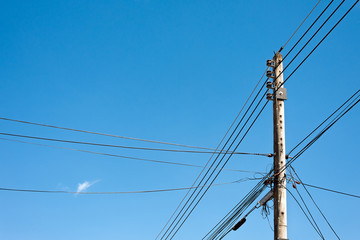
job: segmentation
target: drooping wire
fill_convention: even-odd
[[[100,143],[88,142],[69,140],[60,139],[48,138],[33,136],[23,135],[8,133],[4,133],[0,132],[0,135],[10,136],[15,137],[28,138],[32,139],[49,141],[67,143],[78,144],[96,146],[106,147],[119,148],[128,149],[139,150],[160,151],[168,152],[187,153],[203,153],[208,154],[214,152],[208,151],[186,150],[171,149],[149,148],[140,147],[128,146],[119,145],[105,144]],[[233,154],[247,155],[268,156],[269,156],[269,154],[259,153],[257,153],[235,152]],[[229,153],[219,152],[216,151],[216,153],[223,154],[230,154],[230,151]]]
[[[157,160],[144,158],[133,157],[121,155],[107,153],[91,151],[78,149],[49,145],[43,144],[24,141],[12,139],[2,138],[0,138],[0,140],[3,140],[15,142],[28,144],[46,147],[68,150],[87,153],[99,155],[106,156],[121,158],[133,160],[145,161],[148,162],[166,164],[177,165],[182,166],[189,167],[204,168],[202,167],[204,166],[191,164],[174,162]],[[262,172],[251,171],[243,170],[226,169],[226,171],[245,172],[253,173],[258,174],[262,174]]]

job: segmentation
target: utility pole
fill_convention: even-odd
[[[273,122],[274,128],[273,132],[274,138],[274,177],[273,181],[274,201],[274,240],[287,240],[287,214],[286,191],[286,174],[284,168],[286,163],[285,140],[285,130],[284,107],[284,102],[287,98],[287,94],[286,89],[282,87],[283,81],[283,71],[282,56],[280,53],[276,53],[272,61],[268,61],[267,65],[272,67],[273,71],[266,74],[274,79],[274,83],[268,83],[268,87],[273,89],[273,94],[268,94],[268,99],[272,97],[273,103]]]

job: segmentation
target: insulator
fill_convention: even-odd
[[[267,59],[266,64],[268,67],[273,67],[274,65],[274,61],[272,60],[268,60]]]
[[[267,88],[269,89],[273,89],[273,83],[271,82],[267,82],[266,85]]]
[[[270,78],[274,77],[272,76],[273,72],[269,70],[266,72],[266,76],[269,78]]]
[[[271,100],[273,96],[273,94],[269,93],[267,93],[266,98],[269,100]]]
[[[240,227],[246,222],[246,218],[242,218],[240,221],[233,226],[232,230],[235,231]]]

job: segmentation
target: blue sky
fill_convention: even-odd
[[[1,117],[4,117],[127,136],[215,148],[265,69],[265,62],[284,44],[317,1],[169,1],[135,0],[128,1],[2,1],[0,20],[0,101]],[[97,196],[6,192],[1,192],[0,238],[9,240],[18,239],[154,239],[186,192],[178,192],[129,195],[101,195]],[[200,169],[141,162],[12,142],[1,140],[0,187],[11,188],[76,191],[83,182],[93,183],[86,191],[127,191],[191,186]],[[286,103],[286,144],[288,149],[296,145],[301,139],[359,88],[358,69],[360,65],[359,31],[360,7],[356,6],[352,11],[286,84],[288,96]],[[360,114],[358,105],[307,151],[294,165],[304,182],[360,195],[358,186]],[[221,186],[211,189],[178,234],[176,239],[201,239],[257,182],[247,182]],[[311,189],[312,194],[342,239],[355,239],[360,222],[357,199]],[[1,132],[125,145],[160,147],[139,142],[70,132],[1,121]],[[204,165],[209,155],[151,152],[49,143],[53,145],[147,158]],[[238,151],[272,153],[272,113],[269,105]],[[288,196],[288,230],[290,239],[318,239],[316,234],[294,201]],[[229,234],[228,239],[256,239],[271,238],[273,233],[267,221],[257,210],[239,231]],[[265,171],[271,167],[271,159],[251,156],[234,156],[227,167],[255,171]],[[354,1],[346,1],[339,11],[295,62],[293,68],[344,13]],[[328,2],[322,1],[309,19],[288,44],[292,46]],[[215,182],[225,182],[253,176],[252,174],[223,172]],[[320,215],[312,208],[314,215],[327,239],[335,239]]]

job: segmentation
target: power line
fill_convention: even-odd
[[[281,85],[280,87],[286,83],[287,81],[298,69],[307,59],[317,48],[328,36],[338,25],[347,15],[355,6],[359,1],[360,0],[357,0],[348,10],[328,32],[320,41],[311,51],[303,60],[291,73],[284,81]],[[341,1],[344,2],[344,1],[345,0]]]
[[[323,41],[332,31],[342,20],[348,13],[355,5],[356,5],[357,1],[349,10],[335,25],[321,40],[312,50],[302,61],[290,74],[278,87],[273,93],[275,95],[276,93],[298,69],[307,59],[317,48]],[[283,73],[293,62],[303,50],[312,40],[327,22],[340,7],[344,2],[344,0],[337,6],[337,7],[323,23],[304,45],[290,61],[285,67],[281,73],[272,81],[276,82],[274,81],[283,74]],[[325,8],[323,12],[329,7],[331,3]],[[312,26],[310,26],[306,32],[308,32]],[[322,12],[318,18],[320,18],[323,13]],[[300,42],[300,40],[296,43]],[[282,61],[284,61],[284,57]],[[314,20],[317,21],[318,19]]]
[[[359,96],[353,100],[350,104],[343,109],[343,111],[338,114],[327,126],[319,133],[305,146],[293,157],[291,159],[285,166],[281,171],[283,171],[288,167],[299,157],[313,144],[327,131],[338,121],[346,114],[356,105],[360,102],[360,99],[356,101],[357,98],[359,98]]]
[[[309,13],[304,19],[298,27],[287,41],[280,49],[278,52],[280,53],[286,46],[288,43],[297,32],[307,19],[312,13],[321,1],[322,0],[319,0]]]
[[[115,145],[98,143],[67,140],[60,139],[48,138],[33,136],[23,135],[8,133],[1,133],[0,131],[0,135],[3,135],[17,137],[34,139],[41,140],[58,142],[67,143],[77,144],[88,145],[96,146],[109,147],[118,148],[131,149],[140,150],[161,151],[169,152],[188,153],[205,153],[210,154],[214,152],[209,151],[203,151],[187,150],[167,149],[151,148],[137,147],[131,146]],[[267,156],[271,156],[271,154],[256,153],[236,152],[232,153],[235,154],[248,155]],[[217,152],[215,153],[224,154],[229,154],[231,153]]]
[[[318,230],[319,234],[323,237],[324,240],[324,237],[319,227],[310,211],[306,203],[300,193],[296,187],[295,189],[296,191],[304,205],[310,216],[315,225]],[[291,169],[293,169],[292,167]]]
[[[303,60],[292,72],[288,77],[281,85],[280,87],[288,80],[308,58],[317,48],[324,40],[335,28],[344,18],[351,10],[355,5],[358,1],[345,13],[345,14],[335,25],[321,40]],[[264,108],[268,102],[268,101],[264,104]],[[193,209],[192,209],[190,213],[191,213]],[[181,227],[181,226],[183,223],[179,226]],[[276,92],[278,90],[277,88]]]
[[[268,174],[262,178],[252,189],[236,206],[212,228],[202,239],[214,240],[215,239],[221,239],[227,235],[231,230],[235,223],[243,213],[255,200],[266,188],[265,181],[270,174]]]
[[[216,226],[206,235],[203,239],[211,233],[212,230],[213,232],[213,234],[207,239],[215,239],[215,237],[219,235],[219,233],[223,232],[222,234],[224,234],[221,236],[225,236],[228,232],[225,231],[225,233],[222,231],[224,231],[224,222],[222,226],[220,227],[215,231],[214,230]],[[338,120],[350,110],[356,104],[360,101],[359,99],[356,103],[356,98],[343,110],[343,111],[339,113],[335,122]],[[294,160],[300,156],[304,151],[300,151],[300,154],[293,158]],[[226,217],[226,215],[217,225],[218,226]],[[265,176],[263,179],[264,179],[270,176]],[[333,121],[331,127],[334,123],[334,119]],[[308,149],[308,147],[306,148],[304,148],[304,150]],[[344,103],[346,103],[350,100],[348,100]],[[217,239],[221,239],[223,237],[221,237]],[[227,216],[230,215],[231,211]],[[341,105],[344,106],[345,104]],[[339,109],[335,110],[338,111]],[[354,96],[353,94],[352,98]],[[330,125],[327,126],[330,127]],[[271,174],[271,173],[272,172],[268,173]],[[234,210],[235,209],[231,210],[234,211]],[[226,225],[229,226],[229,225],[230,224]],[[318,230],[320,231],[320,229]],[[322,233],[318,233],[320,234]]]
[[[164,226],[160,232],[157,236],[156,238],[157,240],[168,225],[169,225],[168,230],[163,234],[163,238],[164,237],[166,233],[171,227],[178,217],[181,212],[195,193],[195,191],[193,191],[191,195],[188,199],[179,213],[174,219],[170,226],[169,224],[171,220],[175,215],[178,210],[189,194],[191,190],[189,190],[180,202],[173,213],[167,221]],[[245,102],[235,119],[232,123],[216,148],[217,151],[234,125],[244,109],[247,104],[255,91],[260,83],[264,77],[268,69],[268,66],[262,75],[251,93]],[[197,177],[192,185],[192,187],[196,185],[197,182],[209,164],[215,153],[211,155],[211,156],[202,170]],[[199,186],[208,172],[207,172],[201,180],[198,185]],[[234,132],[238,128],[238,124],[230,137],[231,138]],[[210,168],[213,166],[214,162],[211,164]],[[256,96],[255,98],[256,98],[261,90],[260,90]],[[227,143],[227,141],[224,146],[223,149]],[[214,161],[218,160],[216,158]],[[263,86],[261,87],[264,87],[264,83]],[[241,118],[240,123],[242,120]]]
[[[319,189],[335,193],[344,195],[357,198],[360,198],[360,196],[339,191],[326,188],[312,185],[306,183],[302,183],[306,186]]]
[[[320,124],[312,131],[302,140],[294,147],[292,148],[288,154],[289,155],[298,147],[307,139],[316,131],[324,124],[335,114],[341,109],[353,98],[360,92],[360,89],[359,89],[340,106],[330,115]]]
[[[131,140],[147,142],[159,144],[162,144],[176,146],[180,147],[193,148],[206,150],[210,150],[214,151],[215,149],[204,147],[194,146],[181,144],[165,142],[161,141],[152,140],[137,138],[122,136],[111,134],[90,131],[64,127],[46,124],[27,121],[21,120],[12,119],[10,118],[0,117],[0,120],[2,120],[20,123],[39,126],[58,129],[77,132],[104,136],[118,138],[126,139]]]
[[[193,188],[186,187],[180,188],[158,189],[151,190],[129,191],[122,191],[100,192],[77,192],[71,191],[53,190],[49,190],[29,189],[7,188],[0,187],[0,191],[10,191],[17,192],[38,193],[52,193],[71,194],[92,195],[101,195],[122,194],[134,194],[151,193],[170,192],[175,191],[179,191],[191,189],[195,189]],[[231,184],[238,183],[251,180],[256,180],[260,178],[243,178],[235,181],[213,184],[213,186],[218,186]]]
[[[283,82],[284,83],[280,84],[278,88],[276,89],[275,90],[273,94],[277,94],[276,93],[290,78],[311,55],[317,48],[328,36],[338,25],[347,15],[355,6],[358,2],[360,0],[357,0],[340,19],[328,32],[319,42],[310,52],[300,63],[290,74]],[[318,29],[314,35],[310,38],[302,49],[295,55],[290,62],[278,76],[278,77],[282,75],[283,73],[295,59],[304,48],[313,38],[320,30],[324,25],[339,8],[344,2],[344,0],[337,6],[337,7],[333,12]],[[274,82],[276,80],[275,78]]]
[[[306,217],[307,219],[314,229],[322,239],[325,239],[323,235],[320,231],[320,230],[317,229],[314,224],[310,219],[306,213],[302,206],[299,202],[295,197],[291,191],[287,188],[286,189],[290,194],[292,197],[296,202]]]
[[[203,193],[185,218],[178,228],[174,234],[171,238],[175,237],[174,236],[187,219],[193,211],[198,204],[209,188],[207,187]],[[234,149],[236,150],[237,148],[241,143],[249,131],[260,115],[264,109],[266,105],[266,103],[250,125],[245,133],[239,142]],[[248,119],[244,124],[242,128],[237,135],[233,141],[229,148],[230,148],[240,134],[247,123],[252,116],[252,115],[255,111],[261,102],[261,99],[260,101],[255,108],[251,114]],[[231,157],[232,156],[230,153],[230,155],[223,165],[221,167],[215,176],[210,184],[211,185],[215,180],[218,176]],[[224,157],[222,157],[222,158],[215,168],[206,182],[207,184],[207,182],[220,164]],[[196,197],[198,196],[200,192],[199,191]],[[193,200],[191,204],[193,204],[194,200]],[[186,211],[190,208],[188,207]]]
[[[330,19],[338,10],[344,2],[343,0],[328,17],[321,25],[316,31],[310,38],[303,46],[293,58],[289,63],[288,65],[290,65],[297,57],[303,50],[312,40],[323,27]],[[317,23],[316,22],[327,9],[332,3],[331,1],[324,10],[319,16],[318,19],[315,20],[313,24]],[[311,29],[313,25],[312,25],[307,29],[309,30]],[[286,55],[284,59],[288,56]],[[300,42],[300,39],[299,40]],[[295,48],[295,45],[294,46]]]
[[[2,140],[11,141],[15,142],[28,144],[46,147],[61,149],[74,151],[87,153],[100,155],[127,159],[143,161],[157,163],[165,164],[178,165],[182,166],[189,167],[203,168],[203,166],[199,165],[190,164],[174,162],[157,160],[144,158],[133,157],[121,155],[105,153],[78,149],[64,147],[48,145],[44,144],[34,143],[25,141],[10,139],[4,138],[0,138]],[[243,170],[226,169],[227,171],[244,172],[259,174],[264,174],[261,172]]]
[[[293,50],[304,37],[311,29],[320,18],[326,11],[329,7],[334,1],[335,0],[331,0],[330,2],[319,15],[315,20],[308,28],[304,33],[298,40],[294,45],[287,53],[284,57],[283,60],[284,61],[287,57]]]
[[[320,213],[327,223],[329,227],[330,227],[332,231],[339,240],[340,240],[340,238],[325,216],[321,210],[318,205],[315,201],[310,193],[307,189],[305,185],[303,183],[302,185],[312,201]],[[297,177],[300,181],[301,184],[302,182],[302,181],[298,175],[294,168],[292,168],[292,169]]]

